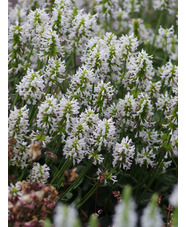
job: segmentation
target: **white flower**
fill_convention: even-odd
[[[167,28],[165,29],[160,26],[159,31],[158,29],[159,35],[158,33],[157,38],[155,44],[156,47],[161,48],[165,51],[167,51],[169,55],[169,59],[176,60],[177,60],[178,54],[178,38],[176,34],[174,34],[174,26],[172,25],[169,29]]]
[[[53,31],[51,27],[49,27],[43,32],[42,36],[39,50],[40,50],[39,54],[39,58],[46,61],[48,57],[56,57],[56,56],[60,57],[60,58],[64,56],[64,53],[63,48],[60,42],[60,38],[56,31]]]
[[[95,173],[99,176],[97,178],[100,182],[104,182],[105,186],[106,185],[108,180],[114,181],[112,182],[115,183],[118,181],[116,176],[115,176],[110,172],[107,170],[102,170],[98,168],[98,171]]]
[[[123,226],[130,227],[135,227],[137,223],[137,215],[135,211],[135,208],[136,206],[134,202],[131,198],[129,193],[127,193],[127,187],[124,192],[124,200],[120,201],[116,206],[115,209],[115,213],[113,219],[113,227],[125,227]]]
[[[10,185],[9,187],[8,185],[8,194],[11,194],[16,197],[17,195],[19,199],[21,198],[23,194],[22,195],[21,189],[20,182],[17,182],[14,186],[11,182]]]
[[[73,99],[71,100],[67,98],[64,96],[61,97],[57,99],[59,99],[59,104],[57,105],[56,114],[59,119],[58,119],[60,122],[60,118],[65,117],[68,113],[69,115],[70,116],[77,115],[79,112],[79,108],[78,103],[77,101]]]
[[[44,93],[44,86],[45,88],[43,77],[44,76],[40,75],[40,72],[34,72],[33,68],[32,70],[27,70],[27,75],[25,75],[19,84],[19,85],[16,86],[17,91],[22,98],[27,101],[28,104],[33,104],[35,105],[37,101],[41,99],[41,98]]]
[[[52,57],[51,58],[50,57],[47,65],[45,70],[43,76],[46,84],[48,83],[49,86],[53,86],[52,85],[57,83],[61,84],[64,81],[65,77],[65,62],[60,59],[56,59]]]
[[[139,164],[141,166],[145,164],[148,169],[149,166],[154,167],[155,165],[155,154],[153,154],[153,150],[151,149],[149,152],[149,147],[145,147],[147,148],[143,148],[140,154],[138,151],[137,156],[135,160],[136,164]]]
[[[139,133],[139,137],[141,137],[143,141],[148,143],[149,145],[153,145],[154,148],[156,148],[154,144],[158,144],[162,141],[160,139],[160,135],[155,129],[151,129],[146,128],[142,129]],[[158,150],[158,145],[157,148]]]
[[[70,53],[76,49],[76,53],[81,53],[85,45],[90,37],[95,36],[98,30],[98,27],[96,19],[97,15],[91,15],[84,12],[84,10],[79,10],[76,6],[75,8],[71,1],[55,1],[55,6],[53,10],[53,15],[51,21],[54,30],[58,31],[60,35],[61,39],[67,45],[64,45],[65,50],[69,53]]]
[[[80,122],[78,118],[72,127],[71,136],[73,135],[80,139],[82,138],[86,138],[84,139],[87,140],[89,129],[88,124],[87,126],[86,122]]]
[[[151,201],[143,211],[143,213],[141,219],[141,226],[144,227],[158,227],[163,226],[162,216],[161,215],[158,207],[157,206],[157,201],[155,201],[155,198],[158,198],[153,196]]]
[[[80,114],[80,117],[79,122],[86,123],[88,126],[90,130],[89,133],[90,133],[95,130],[96,127],[98,122],[99,118],[98,114],[95,114],[94,110],[91,109],[89,105],[88,109],[87,109],[83,112]]]
[[[73,20],[72,20],[70,32],[68,38],[70,43],[67,45],[71,45],[73,47],[77,48],[77,53],[82,52],[81,48],[87,43],[89,38],[95,36],[98,30],[98,27],[96,19],[97,15],[90,15],[90,13],[87,14],[82,11],[84,10],[79,10]]]
[[[77,101],[73,99],[67,98],[66,99],[64,95],[61,96],[61,98],[59,94],[58,97],[58,102],[57,106],[55,110],[55,114],[57,121],[57,128],[60,130],[63,124],[64,125],[65,123],[65,130],[68,134],[72,126],[72,118],[76,116],[79,112],[80,107]]]
[[[11,110],[10,113],[8,121],[9,128],[8,126],[9,135],[9,138],[17,137],[28,134],[29,129],[28,131],[29,121],[29,108],[28,110],[26,105],[20,109],[17,109],[16,105],[15,107],[14,105],[14,110]]]
[[[50,176],[49,172],[50,168],[45,164],[41,166],[40,163],[34,163],[34,165],[32,169],[31,170],[29,177],[30,181],[33,182],[45,184]]]
[[[161,94],[158,99],[156,103],[156,105],[157,109],[162,111],[163,112],[166,117],[167,115],[170,111],[170,109],[172,101],[172,96],[169,96],[168,92],[166,90],[165,94]]]
[[[25,8],[19,6],[21,5],[17,4],[13,7],[12,8],[12,4],[11,6],[12,2],[8,2],[9,6],[8,4],[8,26],[9,24],[8,28],[11,25],[16,23],[17,25],[19,20],[20,21],[21,21],[20,25],[24,24],[27,18],[27,10],[25,10]]]
[[[111,118],[111,117],[115,120],[119,119],[118,118],[118,112],[117,107],[115,103],[114,101],[114,103],[107,107],[107,108],[104,112],[105,117],[107,118]]]
[[[161,86],[161,81],[155,82],[149,81],[149,82],[146,87],[145,90],[145,91],[150,97],[154,98],[158,98],[159,96],[159,94]]]
[[[101,50],[98,49],[98,47],[93,47],[95,48],[91,49],[89,53],[85,53],[82,57],[81,59],[83,63],[84,63],[91,69],[93,69],[95,74],[102,79],[105,79],[105,76],[109,70],[109,68],[107,60],[109,55],[108,52],[108,48],[107,48],[103,50],[100,48]]]
[[[141,121],[142,119],[142,123],[140,124],[145,123],[146,120],[151,119],[151,118],[153,115],[154,114],[153,109],[153,105],[152,105],[150,97],[145,93],[140,93],[138,96],[137,100],[137,104],[136,115]]]
[[[152,63],[152,57],[147,54],[143,49],[142,51],[137,54],[130,54],[127,60],[127,64],[126,65],[127,71],[124,77],[122,82],[126,88],[126,89],[130,90],[133,89],[133,90],[137,88],[138,89],[140,90],[143,89],[143,91],[152,79],[154,75],[154,69]]]
[[[172,150],[174,154],[174,155],[178,156],[178,128],[176,128],[172,133],[170,141],[170,143],[172,146]]]
[[[100,0],[96,0],[95,3],[95,9],[103,18],[105,15],[112,14],[117,8],[118,10],[119,5],[119,1],[117,0],[108,0],[104,1]]]
[[[129,13],[139,12],[140,8],[140,2],[137,0],[132,1],[128,0],[124,0],[123,3],[123,8]]]
[[[31,39],[36,48],[39,44],[40,38],[42,36],[40,36],[43,31],[43,28],[45,28],[49,22],[49,16],[45,11],[44,9],[37,9],[33,11],[32,10],[30,11],[26,18],[28,18],[27,19],[23,25],[24,38],[25,38],[24,42],[31,41]]]
[[[134,119],[136,111],[136,107],[137,103],[133,97],[133,94],[132,96],[129,92],[125,95],[124,99],[119,99],[119,101],[116,106],[118,114],[118,119],[115,120],[118,121],[118,125],[119,123],[121,128],[121,124],[126,126],[125,128],[129,127],[129,126],[133,127],[134,123]]]
[[[97,124],[97,126],[94,132],[93,131],[92,143],[94,146],[98,146],[98,151],[101,151],[102,146],[104,146],[108,148],[110,150],[111,147],[113,146],[116,139],[116,129],[113,121],[111,117],[110,119],[106,120],[108,119],[99,120]]]
[[[44,136],[44,133],[39,131],[40,130],[33,131],[32,129],[32,133],[29,135],[31,142],[31,143],[35,143],[36,141],[41,140],[42,142],[42,147],[45,148],[47,144],[51,142],[52,138],[51,136],[45,134]]]
[[[38,8],[42,8],[46,7],[46,0],[40,0],[39,2],[34,0],[35,1],[31,0],[19,0],[17,1],[19,6],[20,8],[20,6],[24,8],[24,10],[28,11],[29,12],[32,8],[36,7]]]
[[[121,8],[120,6],[117,10],[116,8],[115,10],[112,14],[112,21],[114,21],[114,23],[112,25],[114,30],[118,32],[123,32],[121,31],[125,30],[128,25],[128,21],[127,20],[129,19],[129,15],[127,11],[126,10]]]
[[[171,195],[170,194],[169,200],[170,204],[175,208],[178,207],[178,185],[175,185]]]
[[[104,159],[102,155],[103,154],[98,154],[98,153],[92,150],[92,151],[87,152],[89,153],[88,158],[88,159],[92,159],[93,160],[93,164],[95,165],[100,164],[104,161]]]
[[[127,137],[125,138],[123,138],[120,144],[118,143],[116,143],[112,156],[113,156],[113,160],[112,165],[115,167],[118,163],[121,169],[122,166],[123,168],[124,169],[130,169],[130,168],[132,164],[132,160],[134,156],[135,152],[135,147],[136,146],[132,145],[131,146],[132,140]]]
[[[160,68],[159,69],[160,76],[162,81],[164,83],[164,87],[166,84],[166,86],[171,88],[173,87],[177,87],[178,83],[178,68],[175,64],[174,66],[171,61],[170,61],[165,64],[167,65],[164,65]]]
[[[57,120],[55,114],[55,113],[57,106],[57,99],[52,96],[54,95],[47,95],[45,101],[41,103],[39,107],[38,108],[39,110],[37,116],[37,124],[38,128],[43,129],[44,132],[47,133],[53,133],[51,132],[55,131],[57,124]]]
[[[73,0],[56,0],[54,1],[55,7],[64,8],[65,7],[70,8],[74,6]]]
[[[86,67],[88,66],[84,65],[82,67],[78,68],[78,69],[77,73],[70,78],[71,80],[71,82],[69,88],[67,92],[67,96],[69,96],[78,100],[81,105],[88,105],[92,98],[93,86],[93,85],[96,81],[96,78],[92,70]]]
[[[173,25],[168,29],[163,29],[161,25],[158,31],[159,35],[163,38],[167,38],[166,39],[173,35],[174,33],[174,26]]]
[[[137,38],[135,38],[133,32],[132,34],[128,36],[129,35],[122,35],[119,40],[120,43],[119,44],[121,49],[120,49],[123,61],[124,60],[126,60],[129,54],[130,53],[131,53],[135,52],[139,44],[139,40],[138,42]]]
[[[8,56],[9,70],[9,74],[16,74],[21,70],[23,69],[24,56],[22,53],[24,52],[23,35],[23,29],[21,26],[17,25],[10,25],[9,29],[8,44]]]
[[[84,138],[80,139],[76,137],[73,137],[73,135],[67,138],[66,143],[63,149],[63,153],[67,159],[69,156],[73,161],[74,166],[76,162],[79,164],[85,156],[87,153],[87,147]]]
[[[172,162],[172,160],[168,161],[164,160],[161,164],[162,172],[165,173],[167,168],[170,166],[171,166]],[[165,156],[165,158],[166,158],[166,157]]]
[[[16,140],[16,144],[13,148],[13,156],[12,156],[10,161],[11,165],[21,167],[23,169],[28,166],[28,163],[27,162],[29,158],[29,149],[30,151],[29,147],[28,147],[26,142],[25,142],[21,139],[17,138]]]
[[[139,18],[135,18],[137,19],[132,19],[130,20],[128,25],[129,27],[129,34],[134,34],[134,36],[138,38],[140,44],[144,42],[145,44],[152,43],[153,34],[153,30],[148,28],[148,29],[145,27],[143,19]]]
[[[93,103],[97,111],[101,113],[103,109],[105,109],[107,106],[111,101],[114,94],[114,89],[110,82],[106,83],[102,83],[104,82],[102,80],[101,83],[100,81],[96,87],[95,86],[93,97]]]
[[[154,0],[153,3],[154,10],[155,9],[162,10],[166,10],[170,13],[168,14],[172,14],[174,15],[178,6],[177,5],[177,0],[171,0],[167,1],[163,0]]]
[[[54,220],[54,226],[57,227],[75,227],[76,220],[77,214],[77,212],[74,207],[65,205],[61,203],[58,203],[55,209]]]
[[[113,80],[111,81],[115,81],[119,80],[119,72],[121,65],[121,52],[120,43],[117,39],[117,36],[112,33],[106,33],[105,35],[100,38],[94,38],[90,39],[86,47],[86,49],[82,57],[81,58],[82,62],[88,66],[88,68],[92,69],[96,76],[105,82],[106,78]]]

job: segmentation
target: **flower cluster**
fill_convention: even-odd
[[[76,218],[77,216],[77,212],[75,208],[73,207],[58,203],[58,204],[55,209],[54,222],[54,226],[57,227],[75,227],[75,223],[77,222]]]
[[[131,197],[130,187],[128,187],[126,186],[123,196],[123,200],[119,202],[115,209],[115,214],[113,220],[113,226],[116,226],[121,227],[125,225],[125,226],[129,226],[132,227],[136,226],[137,218],[137,216],[135,210],[135,204]]]
[[[83,65],[83,66],[79,68],[75,75],[72,75],[71,78],[71,82],[68,91],[67,90],[67,95],[77,100],[81,106],[87,106],[89,102],[93,101],[92,100],[92,96],[93,86],[96,81],[96,79],[95,75],[91,69],[87,68],[87,66]]]
[[[174,28],[172,25],[169,29],[167,28],[165,29],[160,26],[158,33],[159,33],[155,44],[158,48],[162,48],[164,51],[168,53],[170,57],[168,58],[175,60],[177,59],[178,55],[177,56],[178,46],[178,38],[176,34],[174,32]]]
[[[167,1],[156,0],[152,2],[145,0],[77,0],[44,0],[40,1],[32,0],[18,0],[14,7],[9,6],[9,44],[8,48],[9,84],[9,133],[9,171],[10,175],[9,190],[10,203],[9,216],[10,222],[16,225],[45,226],[50,226],[50,220],[54,221],[54,226],[81,226],[77,219],[77,213],[74,207],[58,204],[52,217],[56,199],[66,203],[73,203],[76,208],[80,209],[83,224],[87,225],[88,217],[92,211],[92,204],[88,203],[94,201],[95,213],[90,220],[90,226],[107,225],[101,215],[109,214],[113,216],[117,198],[118,202],[113,220],[113,226],[137,226],[137,216],[135,208],[139,206],[140,220],[142,226],[163,226],[162,218],[156,203],[157,196],[151,197],[155,191],[166,196],[177,182],[178,131],[178,62],[177,1],[173,0]],[[129,188],[124,192],[122,202],[120,194],[123,187],[128,183],[132,185],[137,206],[131,197]],[[174,194],[170,199],[170,204],[176,209],[177,203]],[[109,197],[107,203],[104,197],[107,193]],[[114,199],[111,192],[117,192]],[[98,208],[106,210],[101,212]],[[96,216],[100,216],[99,222]],[[56,189],[59,193],[58,199]],[[45,217],[49,218],[42,221]]]
[[[49,58],[48,64],[45,71],[44,72],[44,76],[45,84],[47,84],[51,87],[53,85],[60,84],[64,81],[65,73],[65,65],[64,61],[59,60],[61,59],[56,59],[52,57],[53,58]]]
[[[131,144],[132,140],[127,137],[122,139],[121,144],[117,143],[116,144],[115,148],[113,152],[113,163],[112,163],[114,167],[115,167],[117,163],[125,169],[130,169],[130,168],[132,164],[132,160],[134,156],[135,152],[135,146]]]
[[[157,197],[158,196],[154,195],[151,200],[151,201],[145,209],[144,208],[143,214],[141,218],[141,225],[145,227],[149,226],[158,227],[158,226],[162,226],[163,223],[161,215],[158,207],[157,206]]]
[[[122,199],[119,191],[113,192],[115,197],[119,196],[118,204],[115,208],[115,213],[113,217],[112,224],[113,227],[122,227],[124,226],[135,227],[137,223],[138,217],[136,210],[136,204],[131,195],[131,188],[127,185],[124,189]],[[147,226],[158,227],[163,225],[162,215],[158,206],[161,201],[161,196],[159,197],[155,193],[151,198],[151,199],[148,205],[143,209],[143,214],[139,217],[141,226],[145,227]],[[70,226],[74,227],[77,226],[81,226],[78,219],[76,210],[74,207],[65,205],[66,204],[57,203],[56,210],[54,218],[54,226],[56,227],[66,226]],[[98,226],[97,217],[99,217],[99,211],[95,214],[94,218],[91,217],[89,221],[90,225],[94,223],[94,226]],[[177,217],[173,217],[170,223],[174,226],[177,226],[178,222]],[[175,188],[170,198],[177,195],[177,188]],[[70,213],[73,218],[69,219]],[[64,213],[66,216],[65,218]],[[101,209],[100,212],[101,214]]]
[[[42,167],[39,163],[34,163],[34,165],[32,169],[31,168],[31,172],[29,178],[31,182],[42,183],[42,184],[46,183],[48,178],[50,177],[49,172],[50,169],[45,163]]]
[[[9,122],[9,138],[13,139],[14,138],[22,138],[24,134],[25,136],[29,130],[28,129],[29,121],[28,123],[29,115],[29,109],[27,109],[27,106],[25,106],[19,109],[18,110],[16,106],[14,106],[14,110],[11,110],[10,112],[9,119],[8,124]]]
[[[24,181],[18,181],[15,186],[11,184],[9,188],[8,206],[9,212],[9,223],[14,222],[14,224],[20,226],[20,225],[25,226],[29,225],[36,226],[43,226],[43,219],[48,216],[48,215],[53,213],[56,203],[58,193],[54,187],[50,185],[45,185],[37,183],[31,183]]]
[[[173,0],[167,1],[155,0],[154,2],[153,0],[153,5],[154,9],[158,9],[164,11],[162,10],[166,10],[169,14],[175,14],[177,11],[177,6],[178,8],[177,1]]]
[[[8,194],[11,195],[13,196],[11,197],[16,197],[21,198],[23,194],[22,195],[21,189],[20,182],[17,182],[14,186],[11,182],[10,186],[8,186]]]
[[[25,75],[17,87],[17,91],[22,98],[27,101],[28,104],[36,104],[37,101],[41,99],[41,98],[44,93],[44,86],[45,88],[43,77],[40,72],[34,72],[34,70],[28,70],[27,73],[27,75]]]
[[[29,157],[29,148],[27,142],[26,143],[25,138],[26,136],[29,131],[28,126],[29,128],[29,110],[26,105],[25,106],[19,109],[18,109],[14,105],[14,110],[11,110],[10,113],[8,121],[9,127],[9,140],[13,140],[15,142],[11,144],[9,144],[11,147],[11,153],[14,155],[11,155],[10,160],[11,164],[22,168],[22,169],[26,167],[27,165],[27,161]]]

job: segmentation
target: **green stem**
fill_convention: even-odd
[[[55,94],[59,86],[59,85],[58,83],[53,92],[53,94]]]
[[[22,108],[25,104],[25,102],[22,98],[22,102],[21,106]]]
[[[33,52],[33,46],[32,46],[27,58],[27,61],[30,62],[30,57],[32,56]]]
[[[123,75],[125,75],[126,71],[126,60],[123,64]],[[124,86],[121,81],[122,91],[122,97],[123,99],[125,94],[124,93]]]
[[[60,177],[59,181],[58,182],[58,186],[61,187],[62,185],[63,179],[65,174],[65,170],[71,169],[70,168],[70,167],[72,164],[72,162],[71,162],[67,163],[67,164],[64,169],[61,176]]]
[[[164,151],[160,154],[160,160],[159,158],[158,163],[156,167],[151,173],[149,177],[149,181],[145,189],[141,195],[142,196],[138,199],[140,200],[142,199],[144,195],[150,187],[154,180],[157,172],[161,166],[164,160],[163,158],[165,154]]]
[[[41,64],[42,66],[41,62],[42,63],[38,57],[37,64],[37,70],[38,72],[41,68]]]
[[[73,57],[74,53],[72,53],[69,59],[66,63],[66,70],[68,73],[69,66],[72,62]]]
[[[178,166],[175,160],[171,154],[171,157],[176,167],[177,170],[178,168]]]
[[[30,125],[36,116],[38,112],[38,108],[37,107],[36,111],[34,107],[37,105],[32,105],[31,112],[30,117],[31,115],[30,123]],[[43,102],[45,98],[49,91],[51,92],[51,87],[48,87],[46,93],[45,91],[45,96],[44,94],[41,100],[41,102]]]
[[[164,65],[167,61],[168,52],[167,49],[167,37],[166,39],[165,46],[164,59]]]
[[[30,120],[29,124],[31,125],[38,112],[38,107],[35,111],[34,105],[33,105],[30,112],[30,118],[29,116]]]
[[[93,106],[93,102],[94,98],[93,93],[94,95],[94,86],[95,86],[93,82],[92,88],[92,92],[91,95],[92,93],[91,102],[91,106]]]
[[[138,178],[137,187],[135,194],[135,196],[137,196],[139,189],[141,185],[140,182],[141,182],[143,177],[145,176],[143,175],[145,171],[145,166],[143,165],[140,169],[140,173]]]
[[[77,68],[76,63],[76,47],[74,47],[74,53],[73,57],[75,58],[73,58],[74,64],[74,74],[76,74],[76,66]]]
[[[63,156],[58,167],[58,170],[61,168],[65,159],[65,157]]]
[[[50,183],[51,184],[55,183],[60,177],[61,176],[62,176],[64,171],[65,171],[67,165],[69,164],[70,158],[68,158],[62,166],[61,168],[55,176]]]
[[[89,170],[91,168],[92,164],[92,160],[91,159],[88,165],[87,165],[83,171],[79,174],[78,178],[76,178],[76,179],[69,187],[63,194],[61,198],[62,198],[69,192],[74,189],[74,188],[81,180]]]
[[[107,12],[105,15],[105,34],[107,31],[107,24],[108,26],[107,17]]]
[[[97,184],[96,191],[95,205],[95,212],[96,214],[97,206],[97,198],[98,190],[100,182],[100,178]]]
[[[19,95],[19,93],[17,91],[15,98],[15,99],[12,106],[12,110],[13,110],[16,103],[18,99]]]
[[[111,169],[110,173],[114,172],[120,165],[120,163],[118,163],[115,167]]]
[[[156,37],[158,33],[158,31],[161,21],[163,14],[162,10],[158,20],[158,23],[157,23],[154,35],[152,46],[153,49],[154,47],[155,41],[156,41]],[[155,50],[154,48],[153,54],[154,54]]]
[[[26,167],[22,172],[20,177],[18,178],[17,182],[22,180],[25,174],[26,170]]]
[[[88,199],[89,199],[96,190],[97,188],[97,184],[95,184],[91,189],[84,197],[76,206],[78,210]]]

